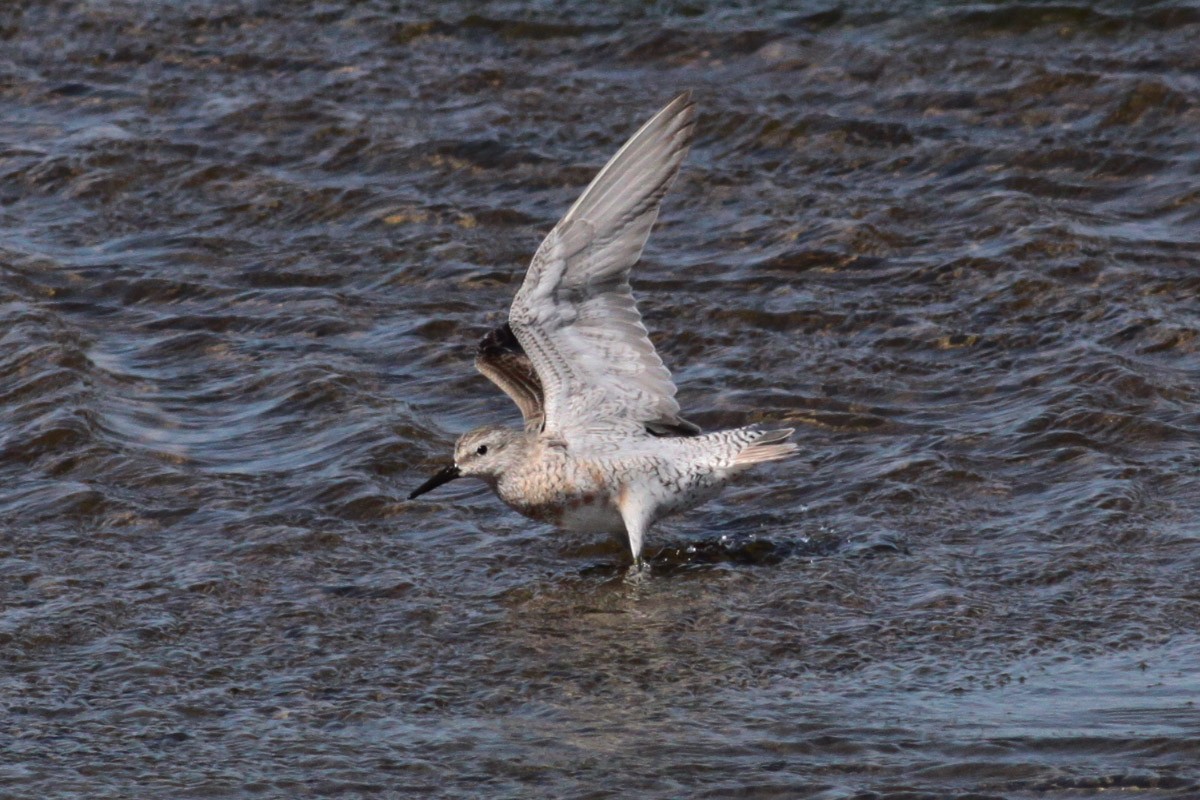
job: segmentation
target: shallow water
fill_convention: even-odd
[[[555,796],[890,798],[1200,797],[1200,338],[1200,7],[1193,3],[858,3],[620,5],[344,2],[97,2],[0,5],[0,521],[0,792],[42,797]],[[767,420],[796,424],[802,457],[759,469],[716,501],[652,533],[653,575],[625,582],[619,547],[595,537],[556,534],[503,509],[483,488],[455,483],[415,504],[403,501],[467,427],[517,414],[469,364],[475,339],[500,320],[537,242],[628,134],[683,87],[696,89],[699,137],[633,281],[654,339],[678,381],[684,413],[709,429]]]

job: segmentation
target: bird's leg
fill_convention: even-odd
[[[647,493],[636,489],[627,484],[619,492],[617,504],[625,526],[634,567],[640,569],[644,563],[641,557],[645,534],[652,520],[653,505]]]

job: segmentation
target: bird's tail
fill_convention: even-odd
[[[796,444],[785,440],[795,431],[791,428],[761,431],[759,436],[733,457],[733,464],[737,466],[748,466],[754,464],[782,459],[795,454],[799,449]]]

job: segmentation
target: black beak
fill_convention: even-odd
[[[460,477],[460,471],[457,465],[451,464],[441,470],[421,485],[410,494],[408,499],[411,500],[436,488],[450,481]]]

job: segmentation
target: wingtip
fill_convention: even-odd
[[[657,112],[643,128],[649,128],[655,123],[661,124],[668,120],[674,121],[686,116],[685,128],[694,125],[694,120],[696,105],[693,95],[693,90],[689,88],[679,93]]]
[[[689,88],[684,90],[674,98],[668,104],[663,111],[671,111],[672,115],[695,114],[696,104],[693,89]]]
[[[684,151],[690,146],[696,126],[697,108],[692,89],[688,88],[677,95],[648,122],[642,130],[649,130],[656,126],[663,127],[671,130],[670,137],[681,146]]]
[[[504,324],[488,332],[477,344],[476,353],[477,359],[497,356],[506,353],[524,353],[512,330],[510,323],[506,322]]]

